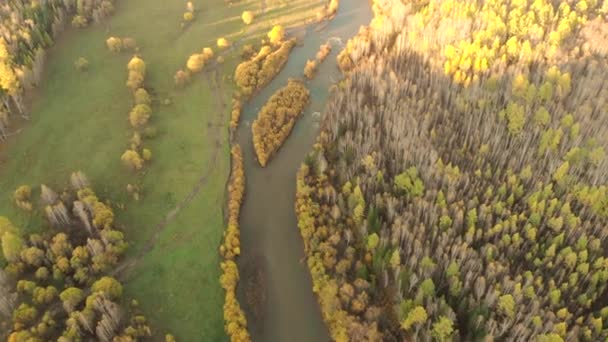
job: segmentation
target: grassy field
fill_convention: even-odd
[[[223,293],[218,283],[219,271],[217,249],[223,230],[222,210],[225,184],[229,170],[228,122],[229,108],[222,109],[215,83],[198,76],[185,90],[174,90],[173,73],[185,65],[188,56],[206,46],[215,46],[216,39],[222,36],[241,43],[257,40],[275,24],[297,26],[312,17],[323,1],[242,1],[230,6],[223,0],[194,0],[196,20],[184,30],[180,24],[186,1],[166,0],[130,0],[117,2],[117,13],[108,21],[83,30],[67,30],[50,52],[44,80],[31,100],[31,122],[24,123],[22,132],[0,147],[0,215],[7,217],[25,232],[40,230],[45,224],[35,215],[24,214],[11,203],[11,193],[20,184],[38,185],[42,183],[60,191],[65,185],[71,171],[80,170],[89,176],[98,194],[125,206],[125,210],[115,209],[119,223],[123,225],[132,246],[130,255],[138,261],[126,274],[128,296],[137,299],[159,333],[170,332],[183,341],[219,341],[224,339],[222,313]],[[146,86],[154,89],[160,99],[171,98],[172,106],[154,106],[151,123],[158,129],[158,136],[144,143],[155,155],[144,176],[131,174],[120,164],[120,156],[127,146],[131,132],[127,118],[133,99],[125,85],[130,54],[113,54],[106,49],[104,41],[109,35],[136,38],[147,67]],[[218,69],[224,102],[229,105],[233,87],[230,77],[239,58],[236,50],[226,54],[226,62]],[[200,191],[165,225],[158,226],[172,210],[190,194],[197,183],[202,183]],[[128,199],[125,188],[128,183],[143,184],[143,198],[139,203]],[[259,12],[255,23],[245,29],[239,17],[244,9]],[[90,71],[83,73],[76,72],[72,63],[81,55],[90,61]]]

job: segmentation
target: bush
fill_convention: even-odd
[[[145,76],[146,72],[146,66],[145,62],[141,58],[137,56],[133,56],[131,60],[129,62],[126,68],[130,71],[136,72],[142,75],[143,76]]]
[[[21,185],[15,190],[14,195],[14,199],[17,201],[29,201],[31,196],[31,187],[28,185]]]
[[[147,105],[151,105],[151,99],[149,94],[144,88],[140,88],[135,91],[134,97],[136,106],[137,105],[142,104]]]
[[[130,71],[128,75],[128,79],[126,83],[127,87],[133,91],[135,91],[143,86],[144,78],[144,76],[140,73],[132,71]]]
[[[319,50],[316,55],[316,59],[317,59],[319,63],[323,62],[326,57],[330,54],[331,50],[332,49],[330,44],[328,43],[321,45]]]
[[[19,208],[28,212],[32,210],[32,203],[30,202],[31,192],[31,187],[27,185],[22,185],[15,191],[13,196],[15,203]],[[0,231],[0,238],[2,235],[2,231]]]
[[[187,62],[187,67],[189,71],[193,73],[197,73],[201,71],[204,67],[206,62],[205,56],[202,54],[195,54],[190,56]]]
[[[145,161],[150,161],[152,158],[152,153],[150,149],[144,148],[142,152],[142,156]]]
[[[125,151],[121,157],[121,161],[129,168],[134,171],[137,171],[142,169],[143,167],[144,161],[137,151],[128,149],[130,150]]]
[[[231,119],[230,124],[231,129],[236,129],[238,125],[242,109],[242,103],[240,100],[236,99],[233,98],[232,103]]]
[[[183,18],[185,22],[191,22],[193,21],[195,17],[193,13],[191,12],[186,12],[183,14]]]
[[[86,71],[88,70],[89,66],[89,62],[86,58],[82,57],[80,57],[75,61],[74,65],[76,69],[77,70],[81,72]]]
[[[226,39],[222,37],[217,40],[217,46],[221,48],[227,48],[231,46],[231,43]]]
[[[86,17],[79,15],[77,15],[73,17],[72,23],[71,23],[74,28],[84,28],[88,26],[88,21]]]
[[[146,125],[150,117],[151,109],[149,105],[145,104],[137,104],[131,111],[129,115],[129,120],[131,124],[134,128],[141,128]]]
[[[337,62],[340,69],[343,73],[349,72],[353,67],[354,69],[354,63],[351,58],[347,47],[338,54],[337,58]]]
[[[175,75],[174,78],[175,85],[178,87],[182,87],[186,85],[190,82],[191,76],[189,72],[187,71],[182,70],[178,70]]]
[[[211,60],[214,56],[214,54],[213,49],[209,47],[205,47],[202,51],[202,54],[206,61],[207,61]]]
[[[285,32],[284,28],[280,25],[275,25],[267,35],[269,39],[271,44],[277,44],[281,42],[284,38],[285,34]]]
[[[120,38],[114,37],[109,37],[106,41],[106,45],[110,51],[117,53],[121,52],[121,51],[123,47],[123,42]]]
[[[253,22],[254,18],[254,16],[253,12],[249,11],[244,11],[242,14],[242,19],[245,25],[249,25]]]
[[[316,60],[307,60],[304,70],[304,74],[307,79],[312,79],[316,70],[317,66],[317,64]]]
[[[328,13],[331,15],[335,14],[337,11],[339,7],[339,0],[330,0],[330,2],[328,6]]]

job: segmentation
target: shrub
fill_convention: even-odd
[[[197,73],[201,71],[204,68],[206,60],[204,55],[202,54],[195,54],[190,56],[187,62],[187,67],[189,71],[193,73]]]
[[[137,56],[133,56],[131,60],[129,62],[127,66],[128,70],[131,71],[139,73],[143,76],[145,76],[146,72],[146,65],[144,61],[140,58]]]
[[[144,161],[137,151],[128,149],[130,150],[125,151],[121,157],[122,162],[129,168],[134,171],[141,170],[143,167]]]
[[[253,22],[254,18],[254,16],[253,12],[249,11],[244,11],[242,14],[242,19],[245,25],[249,25]]]
[[[281,42],[284,38],[285,34],[285,32],[284,28],[280,25],[275,25],[267,35],[269,39],[271,44],[277,44]]]
[[[120,38],[114,37],[109,37],[106,41],[106,45],[110,51],[117,53],[120,52],[123,48],[123,42]]]
[[[128,79],[126,83],[127,87],[133,91],[135,91],[143,86],[144,79],[144,75],[140,73],[133,71],[129,71],[128,75]]]
[[[232,105],[231,118],[230,125],[231,129],[236,129],[238,125],[242,109],[242,103],[241,101],[237,99],[233,99],[232,101]]]
[[[187,71],[182,70],[178,70],[175,75],[174,77],[175,85],[178,87],[182,87],[189,83],[190,81],[191,76],[189,72]]]
[[[83,28],[88,26],[88,22],[87,18],[81,15],[77,15],[75,16],[74,16],[71,23],[74,28]]]
[[[332,49],[330,44],[328,43],[321,45],[319,50],[316,55],[316,59],[317,59],[319,63],[321,62],[330,54],[331,50]]]
[[[76,69],[77,70],[81,72],[86,71],[88,70],[89,66],[89,62],[86,58],[82,57],[80,57],[75,61],[74,65]]]
[[[339,5],[339,0],[330,0],[328,7],[328,13],[331,15],[335,14],[337,12]]]
[[[149,105],[145,104],[138,104],[134,106],[129,115],[129,120],[131,124],[134,128],[141,128],[146,125],[150,117],[151,109]]]
[[[193,13],[191,12],[186,12],[183,14],[183,18],[185,22],[192,22],[194,19],[195,18]]]
[[[222,37],[217,40],[217,46],[221,48],[227,48],[231,46],[231,43],[226,39]]]
[[[145,161],[150,161],[152,158],[152,153],[149,149],[145,148],[144,148],[142,152],[142,156]]]
[[[144,88],[140,88],[135,91],[134,97],[136,106],[137,105],[142,104],[150,106],[151,102],[152,102],[149,94]]]
[[[307,79],[312,79],[316,70],[317,66],[317,64],[316,60],[307,60],[304,70],[304,74]]]

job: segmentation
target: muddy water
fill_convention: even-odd
[[[323,323],[320,310],[312,291],[311,278],[304,258],[303,243],[297,226],[294,208],[296,173],[306,154],[311,148],[318,130],[319,116],[329,95],[328,87],[342,78],[336,66],[336,56],[348,39],[356,34],[361,26],[369,23],[373,14],[367,0],[342,0],[337,17],[329,23],[313,25],[307,28],[290,32],[293,36],[303,36],[302,44],[294,49],[286,66],[270,85],[249,102],[242,114],[242,121],[236,137],[244,152],[247,186],[246,195],[241,213],[241,245],[242,254],[240,258],[241,280],[239,287],[240,300],[244,305],[254,341],[326,342],[330,340],[327,329]],[[251,124],[260,108],[277,89],[286,85],[288,78],[301,78],[306,60],[314,58],[320,45],[330,40],[333,51],[320,66],[315,79],[307,82],[311,95],[311,102],[297,123],[290,137],[265,168],[261,168],[256,161],[252,143]]]

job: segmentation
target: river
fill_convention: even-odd
[[[312,281],[304,258],[303,243],[297,225],[294,209],[296,173],[305,156],[311,149],[318,131],[319,116],[328,98],[330,85],[342,78],[336,64],[336,57],[348,39],[357,33],[361,25],[367,25],[373,16],[367,0],[343,0],[335,18],[328,23],[317,24],[290,32],[296,36],[304,35],[302,43],[294,49],[284,69],[265,89],[254,97],[244,108],[236,137],[243,150],[247,185],[245,198],[240,217],[242,255],[239,260],[241,275],[239,298],[245,309],[253,341],[325,342],[331,340],[322,318],[318,303],[312,291]],[[311,93],[311,102],[297,123],[291,135],[280,150],[269,162],[266,168],[261,168],[255,158],[252,142],[251,125],[258,111],[276,90],[286,85],[289,78],[303,78],[303,71],[306,60],[314,58],[320,46],[330,40],[333,51],[319,67],[315,79],[306,83]],[[261,314],[257,319],[244,293],[252,273],[259,274],[258,296],[262,293],[265,298],[256,306]]]

